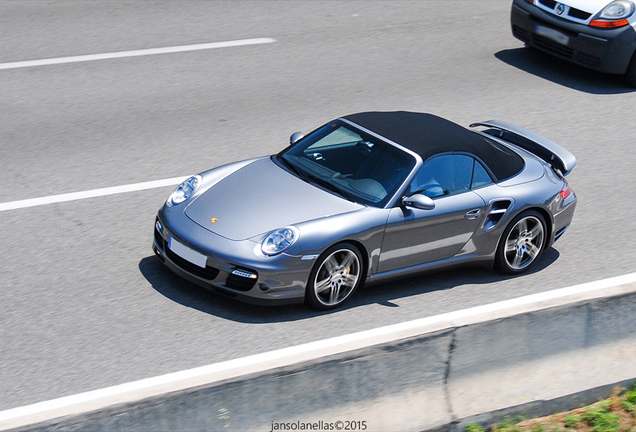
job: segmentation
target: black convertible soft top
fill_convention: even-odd
[[[431,114],[402,111],[394,112],[365,112],[348,115],[343,118],[407,148],[420,155],[424,161],[436,154],[451,152],[463,152],[472,154],[485,163],[499,181],[512,177],[523,169],[524,163],[521,157],[509,149],[485,137],[452,122]]]

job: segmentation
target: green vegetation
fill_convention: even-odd
[[[525,420],[508,420],[490,429],[489,432],[636,432],[636,385],[633,389],[626,391],[617,388],[612,396],[607,399],[583,408],[576,409],[569,412],[556,414],[547,417]],[[466,432],[487,432],[478,425],[472,424],[466,427]]]
[[[466,432],[485,432],[479,425],[475,424],[471,424],[466,427]]]
[[[573,429],[577,427],[581,422],[581,420],[580,416],[573,414],[569,414],[564,417],[564,422],[563,420],[564,426],[568,429]]]
[[[620,416],[610,411],[609,402],[603,402],[600,406],[594,407],[588,407],[581,418],[584,421],[591,427],[593,432],[619,432],[620,426]]]

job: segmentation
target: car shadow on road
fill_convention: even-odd
[[[636,88],[632,88],[621,75],[600,73],[549,55],[533,48],[525,47],[500,51],[494,54],[496,58],[507,64],[544,79],[572,89],[591,94],[618,94],[635,92]]]
[[[399,299],[436,291],[449,290],[456,287],[469,284],[490,284],[538,272],[546,268],[558,259],[559,252],[552,248],[544,252],[532,269],[522,275],[515,276],[505,275],[498,272],[477,267],[473,268],[462,268],[423,274],[415,277],[364,287],[356,292],[342,307],[331,311],[316,311],[302,304],[278,306],[258,306],[245,303],[214,293],[183,279],[170,271],[153,255],[140,260],[139,267],[142,274],[158,293],[179,304],[221,318],[237,322],[258,324],[280,322],[298,321],[321,315],[340,313],[349,309],[372,304],[377,304],[389,307],[400,307],[393,302]]]

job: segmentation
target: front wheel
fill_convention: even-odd
[[[535,211],[528,211],[519,215],[512,220],[504,232],[500,240],[496,255],[496,264],[499,269],[506,273],[513,274],[521,273],[529,268],[539,257],[543,251],[546,243],[546,224],[542,215]]]
[[[326,250],[318,259],[310,274],[306,290],[306,302],[315,308],[324,310],[333,309],[339,306],[350,297],[363,280],[361,255],[357,247],[348,243],[342,243]]]

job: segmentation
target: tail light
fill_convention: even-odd
[[[572,191],[567,181],[563,180],[563,186],[560,192],[559,193],[560,196],[564,199],[568,198],[571,195]]]

